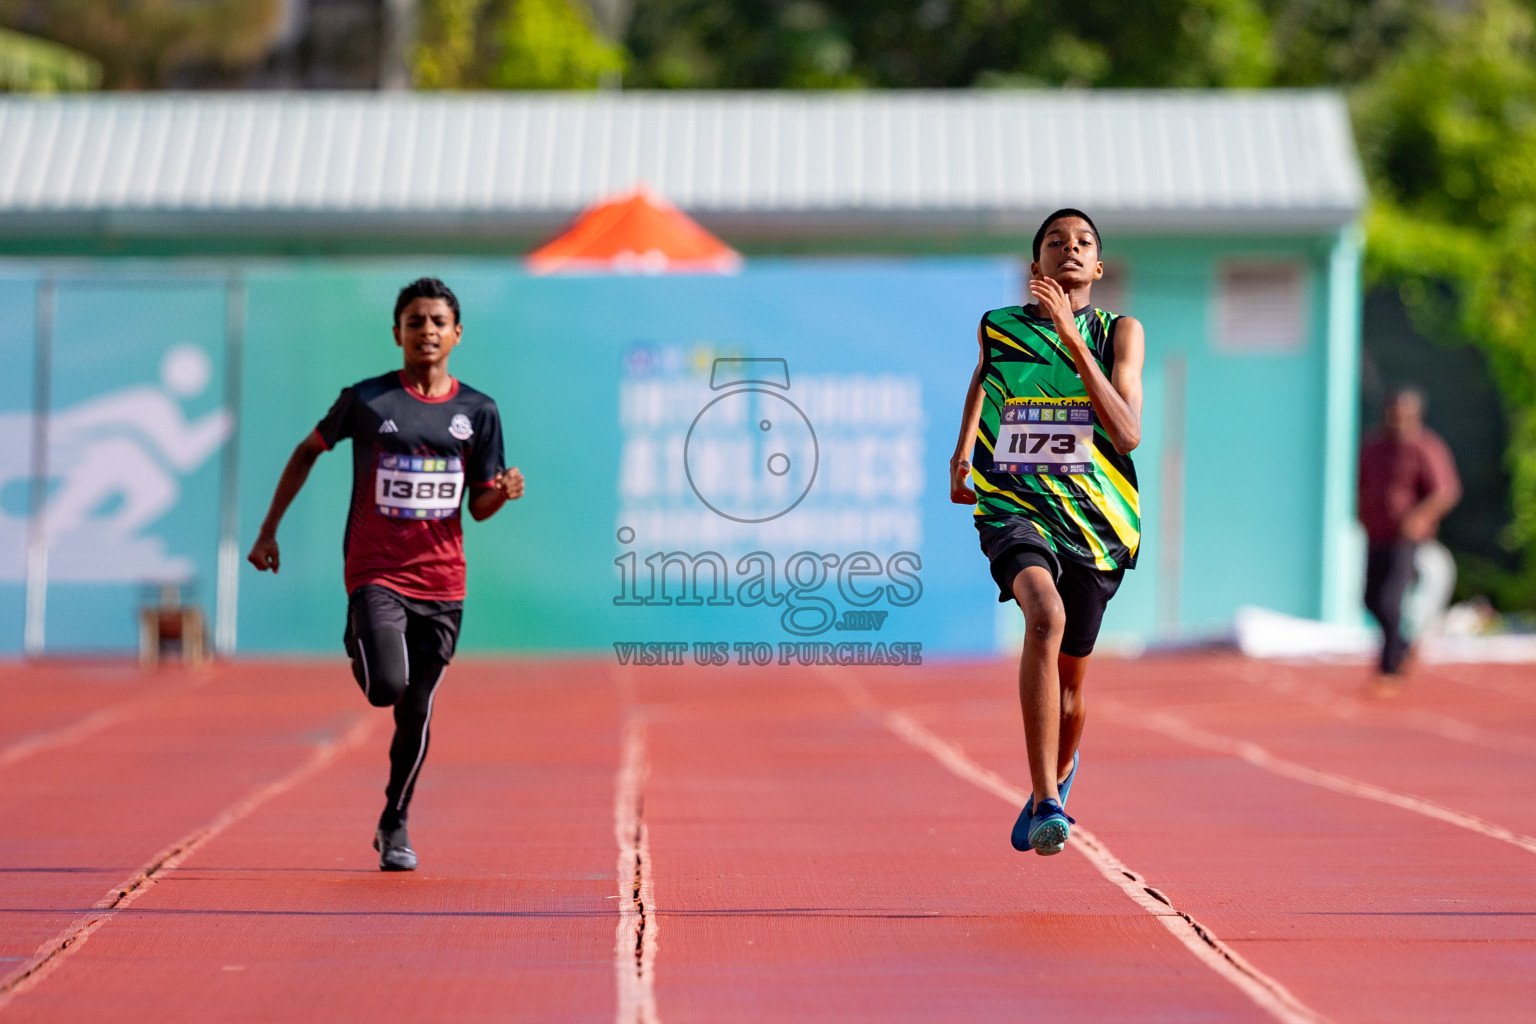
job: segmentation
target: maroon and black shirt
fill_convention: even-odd
[[[344,541],[345,583],[349,593],[366,584],[382,584],[405,596],[425,600],[464,600],[466,579],[460,512],[466,487],[488,487],[505,468],[501,424],[494,400],[456,380],[447,396],[426,399],[407,387],[399,370],[346,387],[314,432],[329,450],[345,437],[353,440],[353,490]]]
[[[1443,494],[1453,502],[1461,495],[1461,486],[1453,458],[1444,441],[1429,428],[1422,428],[1413,440],[1399,441],[1383,429],[1368,436],[1361,448],[1358,475],[1358,516],[1366,530],[1370,547],[1384,547],[1401,540],[1402,525],[1411,510],[1431,494]]]

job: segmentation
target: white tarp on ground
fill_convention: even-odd
[[[1536,662],[1536,634],[1496,634],[1480,636],[1453,636],[1439,635],[1426,637],[1422,644],[1422,660],[1429,662],[1492,662],[1515,663]]]
[[[1236,646],[1246,656],[1260,658],[1361,658],[1374,656],[1380,644],[1380,631],[1369,627],[1340,625],[1295,617],[1257,607],[1247,606],[1239,609],[1233,622]],[[1423,662],[1536,662],[1536,634],[1451,635],[1433,634],[1422,638],[1419,654]]]
[[[1444,546],[1432,540],[1419,546],[1415,556],[1416,581],[1403,596],[1403,615],[1406,634],[1417,639],[1418,657],[1425,662],[1536,662],[1536,635],[1485,632],[1498,618],[1486,601],[1471,601],[1448,608],[1456,577],[1454,558]],[[1247,605],[1236,612],[1233,629],[1236,646],[1247,656],[1259,658],[1371,658],[1378,653],[1382,636],[1376,627],[1340,625],[1300,618]]]
[[[1349,656],[1365,656],[1374,652],[1379,642],[1379,632],[1367,627],[1335,624],[1296,617],[1254,606],[1245,606],[1238,609],[1234,619],[1234,630],[1237,647],[1245,656],[1261,658],[1315,658]]]

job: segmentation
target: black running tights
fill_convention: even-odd
[[[1364,601],[1367,608],[1381,626],[1384,635],[1379,667],[1383,673],[1394,674],[1399,671],[1410,647],[1402,632],[1402,606],[1405,593],[1416,577],[1414,562],[1416,546],[1408,541],[1395,544],[1369,548],[1367,564]]]
[[[421,656],[410,657],[403,631],[385,628],[357,634],[358,655],[352,661],[353,673],[371,704],[381,707],[392,706],[395,728],[390,750],[390,770],[386,793],[386,806],[380,821],[380,828],[391,829],[405,823],[414,787],[429,746],[432,708],[436,690],[446,668],[445,662]]]

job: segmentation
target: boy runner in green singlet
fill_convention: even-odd
[[[1145,338],[1140,322],[1092,307],[1089,289],[1103,274],[1100,237],[1090,218],[1076,209],[1051,213],[1035,235],[1029,287],[1032,304],[988,311],[977,328],[981,352],[967,394],[959,438],[951,464],[951,501],[976,505],[974,521],[1002,601],[1016,599],[1027,621],[1018,680],[1033,791],[1012,832],[1013,846],[1045,855],[1061,852],[1071,832],[1064,808],[1077,768],[1077,749],[1086,717],[1082,687],[1105,607],[1136,558],[1140,539],[1139,495],[1130,452],[1139,444]]]

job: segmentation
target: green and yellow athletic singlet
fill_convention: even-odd
[[[1018,305],[987,312],[981,324],[985,357],[981,382],[984,397],[977,440],[972,459],[972,478],[978,498],[975,514],[982,521],[1017,515],[1032,521],[1060,556],[1104,570],[1134,567],[1140,540],[1139,494],[1131,458],[1118,453],[1097,420],[1069,353],[1050,320],[1033,317]],[[1076,327],[1107,377],[1112,375],[1115,357],[1113,337],[1118,315],[1088,307],[1075,313]]]

